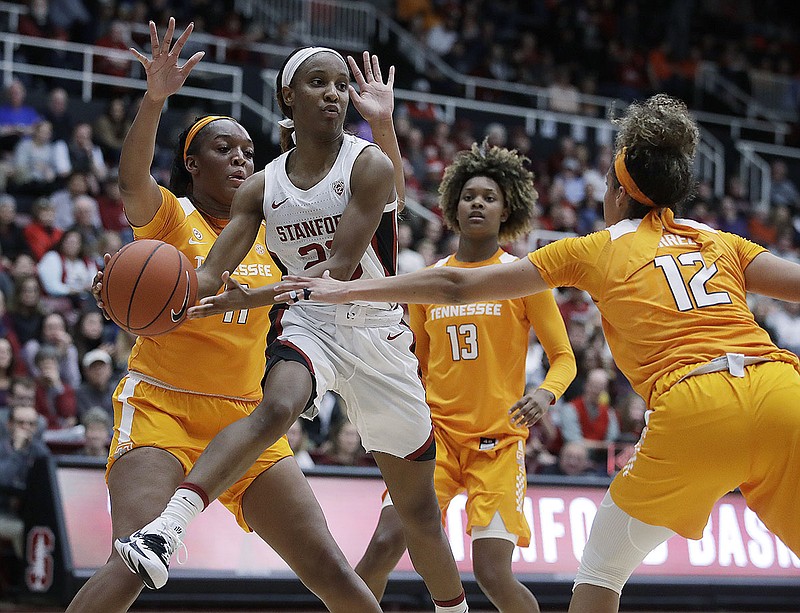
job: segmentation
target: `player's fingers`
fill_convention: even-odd
[[[374,79],[372,68],[370,60],[370,55],[368,51],[364,51],[363,56],[364,74],[365,78],[368,82]]]
[[[142,65],[146,70],[150,62],[148,58],[132,47],[128,49]]]
[[[379,59],[377,55],[371,55],[371,61],[372,71],[374,75],[376,80],[380,81],[382,84],[382,75],[379,62]]]
[[[192,21],[186,28],[180,36],[176,41],[170,53],[174,55],[179,55],[194,27],[194,23]]]
[[[148,25],[149,25],[151,46],[151,51],[154,57],[158,52],[160,47],[159,42],[157,30],[155,23],[151,20]]]
[[[181,70],[187,76],[200,61],[205,55],[205,51],[198,51],[188,59],[185,63],[181,68]]]
[[[162,45],[162,52],[165,51],[169,53],[172,40],[174,35],[175,25],[175,21],[174,17],[170,17],[169,19],[167,28]]]
[[[365,83],[363,74],[362,74],[361,70],[353,57],[348,55],[347,57],[347,61],[353,75],[354,79],[360,88]]]
[[[391,89],[393,87],[395,79],[395,67],[393,64],[392,66],[390,66],[386,85]]]

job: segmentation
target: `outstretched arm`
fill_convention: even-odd
[[[778,257],[768,252],[762,252],[754,258],[745,271],[745,283],[747,291],[756,293],[781,300],[793,302],[800,302],[800,265]]]
[[[276,286],[275,291],[280,293],[275,298],[275,302],[293,302],[302,299],[333,303],[343,303],[357,300],[370,301],[433,304],[462,304],[485,300],[512,299],[546,290],[548,286],[535,266],[526,257],[515,262],[469,269],[447,267],[431,268],[393,277],[345,282],[335,280],[328,275],[318,278],[288,276]]]
[[[156,136],[164,101],[179,90],[194,67],[203,58],[204,52],[197,52],[179,68],[178,63],[180,53],[193,29],[193,24],[189,25],[172,46],[175,29],[175,19],[171,17],[163,41],[159,42],[156,26],[153,22],[149,22],[152,53],[152,60],[134,49],[130,50],[143,66],[147,77],[147,89],[134,120],[125,138],[121,152],[119,170],[119,185],[128,221],[134,226],[143,226],[152,220],[162,203],[162,197],[157,184],[150,173],[154,153]]]
[[[236,190],[232,203],[230,220],[215,242],[203,263],[197,271],[198,281],[198,298],[203,298],[215,294],[223,282],[222,275],[235,269],[242,261],[252,246],[263,218],[262,202],[264,189],[264,172],[260,171],[250,177]],[[231,288],[227,275],[223,281]],[[271,294],[268,301],[261,304],[271,304]]]
[[[398,200],[398,212],[403,210],[405,201],[405,192],[403,163],[393,121],[394,98],[393,91],[395,67],[390,65],[387,82],[383,82],[378,56],[363,51],[363,74],[354,58],[348,55],[347,60],[359,88],[358,92],[349,85],[350,97],[355,107],[369,124],[373,135],[374,141],[390,159],[393,167],[395,188]]]

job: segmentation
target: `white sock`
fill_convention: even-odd
[[[468,613],[469,609],[464,595],[461,595],[463,599],[459,602],[455,604],[448,606],[441,606],[435,603],[435,613]]]
[[[180,526],[184,533],[189,523],[204,509],[204,502],[201,496],[194,491],[190,489],[179,487],[160,516],[170,519]]]

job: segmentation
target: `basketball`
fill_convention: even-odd
[[[174,246],[158,240],[135,240],[122,248],[112,256],[104,270],[101,289],[101,299],[108,314],[115,323],[127,331],[140,336],[156,336],[175,330],[185,319],[188,308],[195,303],[197,292],[197,276],[188,258]]]

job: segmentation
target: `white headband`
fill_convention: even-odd
[[[321,52],[329,52],[339,57],[346,66],[347,64],[343,57],[340,53],[333,49],[325,47],[308,47],[301,50],[291,56],[284,68],[281,77],[281,87],[290,85],[296,71],[302,63],[314,55]],[[294,121],[288,118],[279,121],[279,125],[289,129],[294,128]]]

